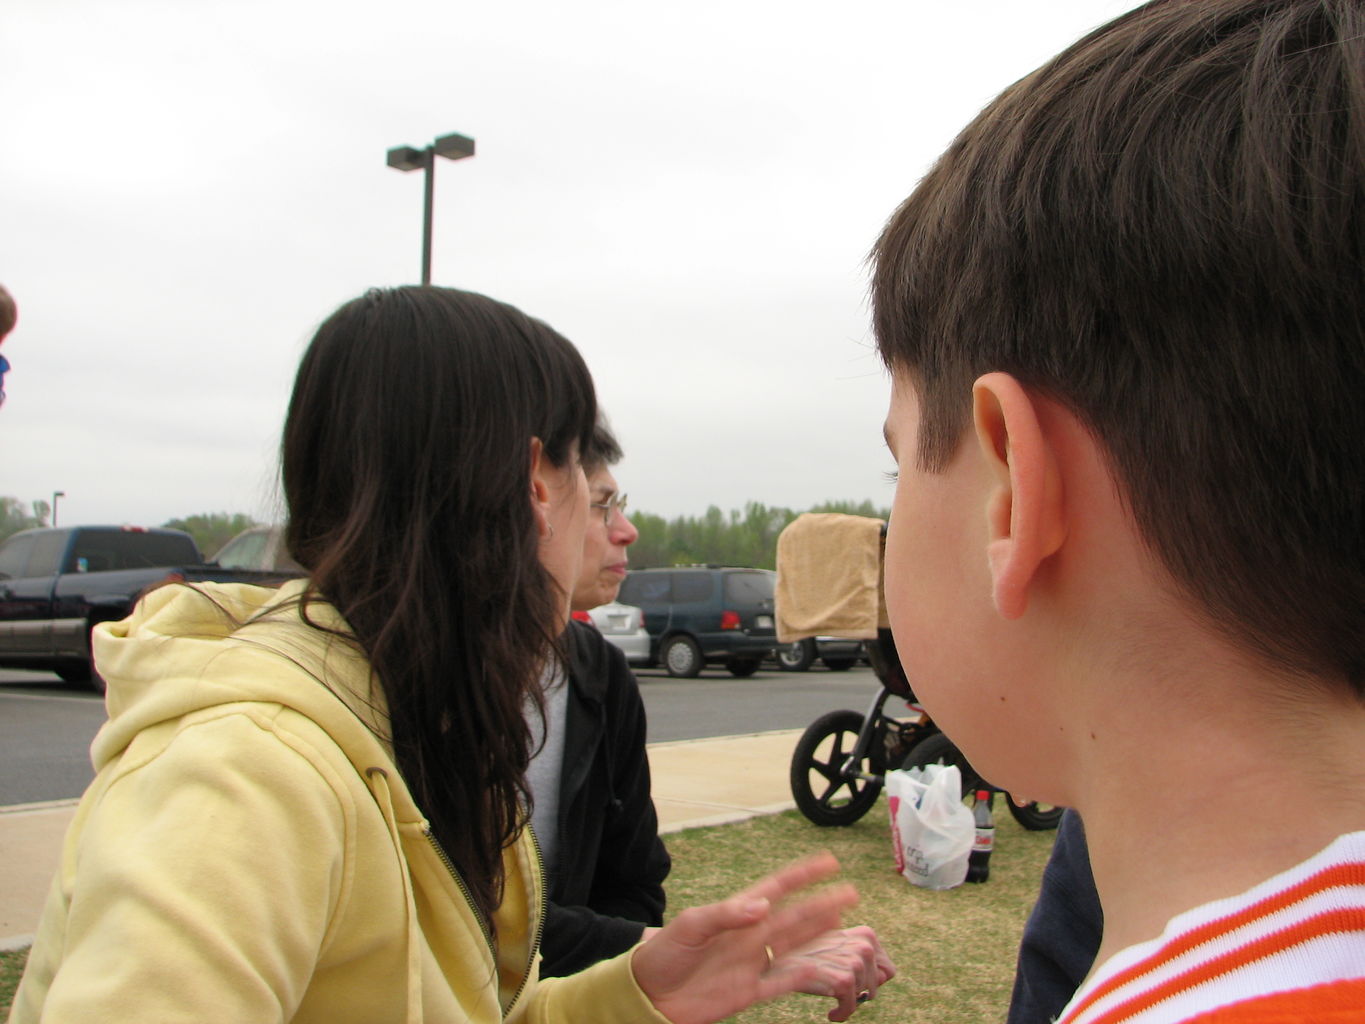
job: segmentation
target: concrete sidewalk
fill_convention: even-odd
[[[653,793],[662,832],[727,823],[793,808],[788,781],[789,759],[801,730],[794,730],[649,745]],[[0,950],[28,946],[58,861],[62,838],[75,811],[75,800],[0,808]]]

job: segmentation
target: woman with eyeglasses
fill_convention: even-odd
[[[281,445],[288,546],[308,577],[274,590],[241,585],[168,585],[146,596],[127,620],[97,627],[92,644],[108,692],[109,720],[91,748],[97,774],[76,813],[10,1019],[17,1024],[40,1021],[561,1022],[708,1022],[826,976],[842,1020],[892,972],[874,937],[836,931],[842,958],[811,958],[855,897],[847,885],[796,898],[795,893],[835,871],[828,856],[794,866],[719,904],[684,911],[645,943],[569,978],[537,979],[544,885],[529,819],[525,772],[536,742],[524,712],[568,619],[570,592],[580,570],[589,497],[580,459],[598,414],[591,379],[576,349],[547,326],[496,300],[455,290],[413,287],[371,292],[339,308],[316,332],[298,371]]]
[[[526,776],[533,798],[532,824],[540,849],[549,898],[542,938],[541,977],[570,975],[637,945],[648,929],[662,925],[666,902],[664,884],[672,862],[659,833],[646,748],[646,716],[638,684],[624,656],[592,623],[587,612],[614,600],[626,573],[628,547],[638,538],[611,468],[622,456],[620,445],[600,417],[581,459],[588,487],[589,507],[581,569],[570,596],[573,617],[562,639],[565,661],[552,660],[542,675],[542,702],[528,711],[535,751]]]

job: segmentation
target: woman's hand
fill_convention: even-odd
[[[793,991],[807,991],[839,1000],[831,1020],[846,1020],[865,993],[868,997],[895,971],[870,929],[859,928],[839,931],[841,913],[856,903],[856,892],[848,885],[833,886],[799,901],[782,902],[800,890],[833,876],[839,868],[834,858],[826,853],[792,864],[723,902],[684,911],[634,951],[632,965],[636,980],[658,1010],[676,1024],[710,1024],[757,1002],[769,1000]]]
[[[831,1021],[841,1022],[849,1019],[860,1004],[875,998],[879,986],[895,976],[896,970],[873,930],[866,925],[824,934],[804,946],[790,952],[775,961],[773,971],[785,969],[788,964],[811,965],[816,972],[796,990],[807,994],[833,997],[839,1003],[828,1015]]]

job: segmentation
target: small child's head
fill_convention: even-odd
[[[17,321],[17,307],[12,295],[0,284],[0,343],[12,331]]]
[[[875,248],[874,319],[880,351],[898,384],[913,386],[920,408],[918,459],[926,470],[942,469],[971,429],[973,381],[992,370],[1010,374],[1029,390],[1068,409],[1095,436],[1141,536],[1190,604],[1240,647],[1279,668],[1348,683],[1365,694],[1365,221],[1365,7],[1357,0],[1156,0],[1095,31],[1002,94],[967,127],[893,217]]]

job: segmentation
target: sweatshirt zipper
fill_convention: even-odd
[[[435,836],[432,827],[428,824],[423,826],[423,833],[434,851],[459,888],[479,926],[494,963],[496,964],[497,954],[492,935],[488,925],[478,907],[467,884]]]
[[[527,966],[521,983],[512,998],[503,1010],[503,1017],[507,1016],[516,1004],[529,983],[535,964],[535,959],[541,945],[548,907],[548,881],[545,875],[542,852],[534,830],[528,822],[526,828],[531,840],[537,876],[540,880],[539,891],[539,912],[535,934],[529,950]]]
[[[527,824],[527,831],[531,839],[537,875],[540,879],[539,896],[540,911],[526,966],[521,983],[502,1012],[504,1017],[511,1011],[528,985],[537,954],[541,945],[548,907],[548,890],[544,873],[542,853],[533,829]],[[423,833],[434,851],[457,885],[478,922],[493,961],[497,963],[497,952],[491,933],[483,915],[479,912],[467,885],[428,824],[423,827]]]

